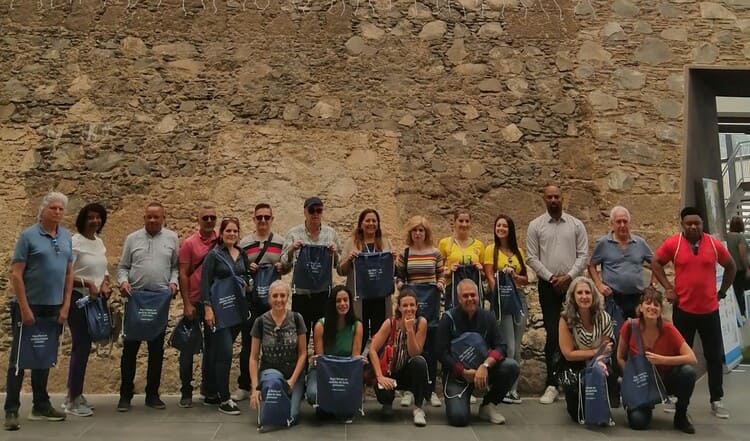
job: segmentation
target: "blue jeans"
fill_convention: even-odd
[[[673,367],[668,373],[661,376],[668,393],[676,396],[678,400],[675,407],[677,415],[683,415],[687,412],[687,408],[694,389],[696,378],[696,371],[694,367],[690,365],[682,365]],[[627,417],[629,426],[634,430],[646,430],[650,425],[652,418],[652,408],[642,408],[627,411]]]
[[[522,338],[526,328],[527,316],[527,309],[525,302],[523,306],[524,316],[515,318],[511,315],[503,315],[500,321],[500,333],[507,346],[507,358],[515,360],[520,366],[521,358],[521,346]],[[511,387],[510,392],[517,392],[518,378]]]
[[[210,374],[206,386],[207,392],[218,395],[219,400],[223,402],[229,400],[230,396],[229,389],[229,378],[231,367],[233,343],[232,332],[231,328],[225,328],[212,332],[208,331],[208,337],[209,343],[205,363],[211,366],[209,370]]]
[[[305,391],[304,378],[300,377],[295,384],[291,392],[291,397],[290,399],[291,403],[290,418],[296,423],[299,418],[301,403],[304,391]],[[259,377],[260,387],[261,387],[268,377],[274,377],[282,374],[278,370],[272,369],[265,369],[259,373],[260,379]],[[263,409],[263,401],[261,401],[259,412],[262,413]]]
[[[468,425],[470,420],[470,397],[473,390],[473,384],[468,384],[464,381],[454,378],[452,374],[443,377],[446,415],[450,425],[460,427]],[[499,404],[503,398],[508,392],[519,376],[519,364],[513,359],[506,358],[489,369],[488,376],[489,390],[483,399],[482,406],[489,404]]]
[[[21,320],[21,316],[20,311],[16,302],[11,302],[11,321],[12,325],[13,339],[10,358],[9,358],[6,383],[6,398],[3,410],[8,411],[18,412],[20,405],[20,394],[23,382],[24,374],[24,370],[20,370],[17,374],[15,364],[16,364],[19,333],[19,328],[17,325]],[[31,369],[31,383],[33,394],[33,408],[39,410],[43,410],[51,406],[47,389],[49,369]],[[55,317],[59,314],[60,305],[30,305],[31,310],[35,317]]]

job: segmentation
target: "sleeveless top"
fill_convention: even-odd
[[[326,344],[324,338],[324,355],[330,355],[346,357],[352,355],[353,339],[356,330],[357,322],[356,322],[350,326],[345,327],[337,331],[334,345],[332,346]],[[324,327],[325,318],[321,318],[318,322]]]

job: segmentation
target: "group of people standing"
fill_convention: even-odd
[[[656,366],[671,393],[677,397],[674,427],[688,433],[695,432],[686,411],[695,380],[693,338],[696,331],[701,335],[708,370],[712,412],[721,419],[730,416],[722,404],[721,347],[718,301],[734,280],[735,264],[723,244],[703,232],[699,211],[688,207],[681,212],[682,232],[669,238],[653,253],[644,240],[630,232],[630,213],[623,207],[615,207],[610,214],[611,232],[598,240],[589,259],[588,235],[582,222],[564,211],[561,188],[549,184],[542,189],[546,212],[529,223],[525,251],[520,248],[513,219],[501,213],[493,224],[493,241],[487,247],[471,234],[471,214],[464,209],[454,212],[452,235],[437,241],[428,220],[420,215],[407,220],[403,249],[396,249],[382,231],[379,213],[372,208],[362,211],[350,238],[342,245],[336,230],[323,223],[324,203],[318,196],[304,200],[304,222],[282,235],[274,231],[272,206],[261,202],[253,210],[254,232],[243,237],[237,217],[218,218],[215,206],[204,204],[197,209],[197,230],[179,244],[177,233],[164,228],[165,208],[156,201],[145,206],[144,227],[127,236],[118,266],[117,284],[124,299],[138,292],[165,292],[182,298],[184,320],[203,324],[203,353],[200,386],[203,402],[228,415],[241,414],[237,401],[247,400],[262,413],[262,383],[280,375],[287,384],[291,402],[291,425],[297,421],[303,394],[314,405],[317,393],[316,356],[327,355],[362,358],[385,416],[392,414],[396,390],[403,390],[401,405],[412,406],[414,425],[427,425],[423,405],[445,406],[449,423],[458,426],[470,424],[470,404],[480,396],[479,417],[503,425],[500,403],[521,404],[517,389],[522,337],[526,327],[528,306],[524,295],[515,309],[494,300],[501,286],[513,285],[520,292],[536,276],[546,335],[547,387],[539,402],[549,405],[559,397],[558,375],[561,357],[577,369],[619,340],[610,373],[612,395],[618,395],[617,374],[628,355],[638,353],[630,326],[612,322],[615,306],[625,319],[635,318],[648,359]],[[61,225],[68,198],[52,192],[41,201],[38,222],[21,233],[12,259],[11,282],[15,297],[12,309],[15,339],[21,326],[32,326],[36,317],[55,316],[60,324],[68,321],[73,339],[64,414],[53,408],[46,392],[48,369],[32,369],[33,407],[29,418],[60,421],[68,414],[85,417],[94,413],[82,393],[91,340],[79,299],[111,296],[105,245],[98,236],[107,221],[107,211],[99,204],[88,204],[79,211],[73,236]],[[397,294],[365,299],[358,293],[356,259],[371,252],[391,254]],[[166,330],[149,341],[145,405],[159,410],[166,407],[159,395]],[[136,357],[141,341],[126,339],[122,351],[120,398],[116,410],[127,413],[133,397]],[[5,429],[16,431],[23,370],[11,369],[18,354],[12,353],[8,372]],[[221,315],[226,301],[216,302],[216,287],[226,279],[237,282],[234,303],[244,314],[238,323],[226,327]],[[184,350],[180,355],[181,407],[193,407],[193,353]],[[674,326],[661,319],[662,295],[643,280],[642,267],[650,265],[673,307]],[[639,430],[648,427],[652,409],[627,409],[630,426]],[[238,388],[230,394],[232,346],[241,337]],[[564,390],[571,417],[577,421],[577,390]],[[725,266],[724,283],[716,293],[715,262]],[[671,262],[675,265],[675,284],[666,277],[663,266]],[[344,285],[332,286],[332,270],[347,278]],[[444,401],[435,389],[440,361]],[[312,362],[307,359],[311,331],[313,346]],[[292,272],[291,284],[280,280],[283,275]],[[313,250],[324,258],[309,262]],[[587,268],[591,278],[580,276]]]

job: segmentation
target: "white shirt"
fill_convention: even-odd
[[[106,249],[102,241],[98,236],[91,240],[80,234],[76,234],[72,237],[73,259],[73,266],[75,277],[93,280],[98,288],[100,287],[104,279],[108,274],[106,254]]]

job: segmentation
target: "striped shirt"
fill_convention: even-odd
[[[239,241],[239,246],[247,255],[250,263],[254,263],[264,246],[266,241],[270,241],[266,251],[258,263],[258,265],[269,264],[274,264],[281,261],[282,251],[285,240],[283,235],[276,233],[271,233],[268,238],[262,240],[258,240],[253,232],[243,238]],[[287,265],[284,265],[283,272],[285,274],[291,269],[291,265],[287,261]]]
[[[611,319],[609,315],[606,311],[601,311],[594,319],[592,331],[587,331],[579,317],[571,331],[575,342],[576,349],[595,349],[600,346],[604,337],[608,337],[612,341],[614,341],[614,334]]]
[[[409,250],[408,263],[405,263],[405,250],[398,255],[396,265],[396,273],[398,280],[404,283],[422,283],[435,284],[438,282],[445,282],[444,277],[444,267],[443,258],[441,254],[435,247],[425,252],[416,252],[411,249]]]

